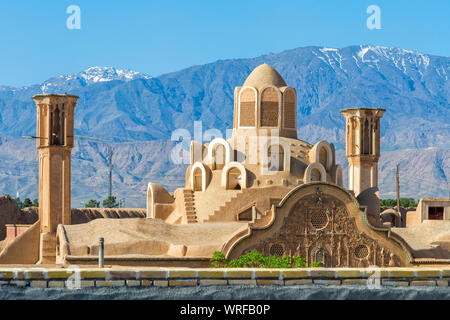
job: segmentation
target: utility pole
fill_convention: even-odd
[[[397,200],[397,210],[400,215],[400,204],[399,187],[399,177],[398,164],[396,164],[396,184]]]
[[[113,149],[112,147],[108,147],[107,155],[109,168],[109,197],[112,197],[112,170],[113,166],[112,163]]]

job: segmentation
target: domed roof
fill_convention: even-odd
[[[285,82],[279,73],[272,67],[268,64],[264,63],[255,68],[250,74],[247,78],[243,85],[244,86],[248,86],[260,89],[268,85],[272,85],[276,87],[282,87],[287,86]]]

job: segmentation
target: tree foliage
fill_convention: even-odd
[[[415,199],[411,198],[399,198],[400,206],[404,208],[409,207],[417,207],[417,203],[416,203]],[[389,207],[396,207],[397,205],[397,200],[395,199],[381,199],[380,202],[380,206]]]
[[[38,199],[34,199],[32,202],[30,198],[25,198],[23,201],[19,198],[15,198],[15,200],[17,204],[19,209],[23,209],[29,207],[39,207]]]
[[[103,207],[108,208],[116,208],[120,205],[116,202],[116,197],[114,196],[108,196],[108,198],[103,201]]]
[[[90,200],[85,204],[85,208],[99,208],[100,206],[100,201],[99,201],[92,199]]]

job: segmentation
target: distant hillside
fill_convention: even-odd
[[[450,70],[450,58],[429,55],[393,47],[353,46],[340,49],[313,47],[304,47],[250,59],[226,60],[189,68],[173,73],[152,77],[134,71],[111,68],[94,67],[74,75],[56,77],[41,84],[22,88],[0,87],[0,135],[2,139],[0,159],[0,193],[36,194],[37,161],[28,159],[35,151],[34,143],[17,139],[22,135],[30,135],[35,133],[35,108],[30,96],[41,92],[68,93],[79,95],[75,120],[76,133],[128,143],[115,145],[117,150],[115,187],[130,199],[126,206],[143,206],[146,182],[152,180],[173,189],[184,181],[184,169],[164,160],[173,143],[167,141],[176,128],[192,129],[194,121],[203,120],[203,129],[216,128],[222,131],[232,126],[233,101],[234,87],[241,85],[253,68],[264,62],[269,63],[279,71],[289,85],[296,88],[298,97],[298,130],[300,139],[313,143],[325,139],[335,144],[339,151],[344,147],[344,118],[338,110],[347,107],[382,107],[388,109],[382,120],[382,148],[384,152],[380,162],[380,181],[384,195],[393,195],[392,167],[398,161],[409,175],[410,183],[402,189],[413,197],[438,195],[445,198],[448,194],[450,131],[450,84],[448,77]],[[104,145],[80,142],[78,151],[74,149],[73,176],[74,200],[91,193],[100,199],[106,194],[106,165]],[[346,166],[346,159],[341,157],[340,163]]]
[[[366,46],[353,46],[340,49],[313,47],[304,47],[250,59],[226,60],[189,68],[173,73],[152,78],[132,71],[119,71],[106,68],[91,68],[77,75],[57,77],[35,86],[14,89],[7,87],[0,88],[0,135],[14,137],[33,133],[35,129],[35,115],[31,95],[46,92],[72,93],[80,96],[76,114],[76,128],[78,133],[95,136],[115,138],[115,141],[169,139],[174,129],[181,127],[192,128],[194,120],[203,120],[205,128],[212,127],[223,130],[232,126],[233,94],[235,86],[241,85],[252,69],[265,61],[277,69],[289,85],[296,88],[298,95],[298,130],[302,139],[312,142],[325,138],[342,146],[343,142],[344,118],[338,111],[345,107],[385,107],[387,111],[382,121],[383,149],[388,150],[433,147],[450,147],[450,83],[448,79],[450,67],[450,58],[433,56],[397,48]]]
[[[113,145],[115,152],[114,156],[113,193],[120,198],[126,199],[125,207],[142,208],[146,207],[146,189],[149,181],[161,184],[172,192],[175,188],[184,186],[186,165],[174,165],[169,158],[174,142],[168,141],[147,141],[131,143],[117,143]],[[448,197],[446,177],[450,176],[450,149],[429,148],[425,149],[399,150],[383,152],[379,164],[380,188],[383,197],[395,197],[394,165],[398,160],[400,169],[400,184],[402,197]],[[108,192],[108,171],[105,144],[88,141],[78,141],[73,151],[72,164],[72,207],[80,207],[82,201],[86,202],[90,199],[104,200]],[[22,199],[26,196],[33,198],[38,198],[38,168],[37,153],[34,142],[15,140],[3,138],[0,142],[0,190],[4,193],[9,193],[16,197],[15,191],[19,189],[19,195]],[[344,185],[347,185],[347,162],[343,150],[338,150],[337,161],[344,166]]]

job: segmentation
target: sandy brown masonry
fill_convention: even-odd
[[[365,286],[378,284],[382,286],[439,286],[448,287],[450,279],[450,268],[339,268],[283,269],[197,269],[175,268],[157,268],[103,269],[93,268],[71,269],[19,268],[0,268],[0,286],[25,286],[45,288],[103,287],[110,286],[144,287],[153,286],[157,287],[172,286],[176,287],[183,286],[234,285],[250,286],[259,285],[306,285],[310,284],[327,285],[356,285]]]

